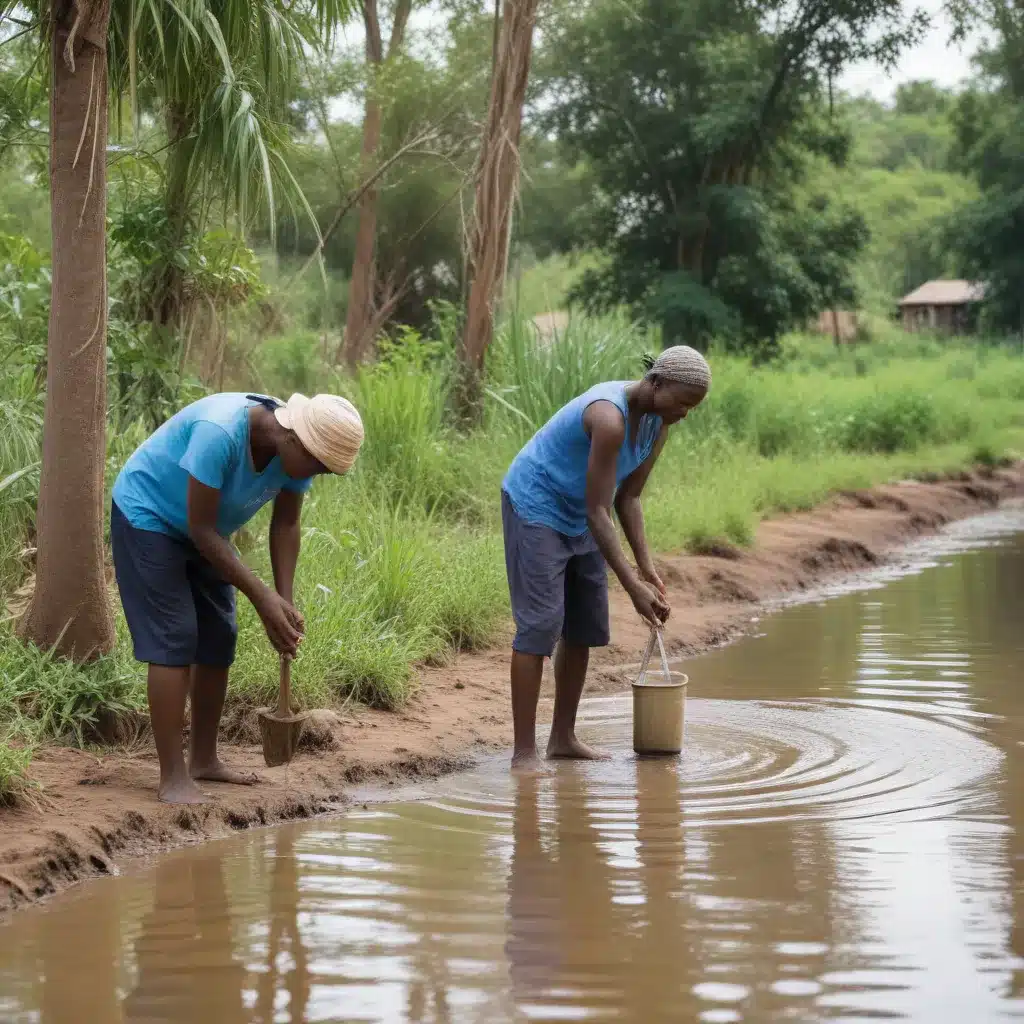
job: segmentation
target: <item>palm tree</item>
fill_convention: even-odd
[[[110,54],[114,92],[129,99],[137,139],[142,101],[161,115],[167,144],[164,159],[164,262],[151,291],[152,321],[172,328],[180,326],[185,303],[179,253],[187,238],[201,231],[216,207],[246,223],[262,204],[269,209],[268,223],[275,225],[274,207],[282,191],[293,201],[304,202],[287,166],[287,107],[308,49],[321,48],[332,40],[335,29],[352,13],[356,0],[177,0],[173,3],[150,0],[112,0]]]
[[[273,206],[276,182],[292,183],[284,158],[285,135],[273,118],[282,111],[304,43],[328,39],[349,10],[349,0],[174,0],[52,0],[31,6],[49,36],[51,64],[50,168],[53,269],[42,465],[37,521],[36,591],[20,625],[21,634],[39,646],[85,661],[113,647],[114,634],[105,581],[102,537],[105,454],[105,368],[107,300],[105,229],[109,67],[115,93],[128,93],[137,125],[140,96],[148,93],[164,113],[168,134],[165,193],[171,257],[186,233],[218,201],[244,218],[258,200]],[[173,271],[166,272],[154,308],[163,323],[178,317],[182,298]],[[14,18],[18,0],[6,0],[0,8],[0,24]]]
[[[54,0],[47,11],[51,67],[50,118],[50,176],[52,239],[52,282],[41,478],[36,525],[37,539],[36,585],[33,598],[19,626],[23,635],[37,644],[84,660],[111,649],[115,638],[104,576],[102,538],[105,452],[106,264],[105,246],[107,109],[107,32],[111,0]]]

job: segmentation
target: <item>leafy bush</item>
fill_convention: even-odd
[[[933,405],[925,395],[910,393],[879,393],[857,403],[845,421],[840,433],[842,447],[849,451],[894,453],[903,450],[913,450],[938,437],[938,419]]]

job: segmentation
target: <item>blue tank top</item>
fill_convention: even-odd
[[[587,408],[597,401],[609,401],[619,409],[627,423],[627,433],[619,453],[616,474],[616,488],[650,456],[661,429],[661,418],[650,414],[642,416],[634,442],[628,429],[629,415],[625,389],[630,382],[618,381],[598,384],[563,407],[542,427],[519,453],[508,470],[503,485],[517,514],[527,522],[545,525],[567,536],[579,536],[587,532],[586,487],[591,441],[584,428],[583,417]]]

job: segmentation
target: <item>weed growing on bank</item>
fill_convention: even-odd
[[[31,749],[11,746],[0,740],[0,806],[6,807],[15,806],[30,799],[34,788],[29,776],[29,767],[31,760]]]

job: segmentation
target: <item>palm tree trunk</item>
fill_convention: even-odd
[[[50,169],[52,236],[52,296],[48,341],[47,383],[40,490],[37,519],[37,568],[35,593],[19,629],[24,637],[39,646],[84,661],[112,649],[115,635],[104,576],[103,519],[105,449],[106,287],[106,159],[108,91],[106,45],[111,0],[53,0],[51,19]]]
[[[538,0],[505,0],[496,47],[487,122],[479,162],[469,260],[471,282],[460,354],[462,379],[459,400],[464,418],[479,420],[485,355],[493,336],[494,314],[501,299],[507,265],[509,235],[519,176],[519,143],[523,108],[528,80]]]

